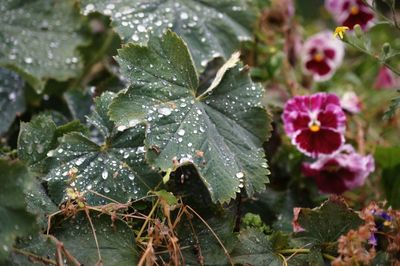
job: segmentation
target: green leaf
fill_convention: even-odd
[[[143,44],[147,42],[150,33],[160,35],[168,28],[174,31],[184,39],[190,49],[197,67],[202,70],[212,58],[221,56],[227,59],[236,50],[240,49],[240,41],[251,39],[251,29],[256,17],[255,11],[250,1],[240,0],[221,0],[217,1],[207,0],[169,0],[165,1],[159,0],[141,0],[137,1],[123,0],[117,2],[109,0],[82,0],[82,7],[83,13],[86,14],[94,11],[98,11],[106,15],[110,15],[113,22],[112,24],[125,42],[135,42]]]
[[[382,186],[386,194],[386,198],[391,206],[394,208],[400,208],[400,147],[377,147],[375,154],[375,159],[382,169]]]
[[[48,219],[48,215],[56,212],[59,210],[57,206],[51,200],[47,194],[42,184],[37,181],[35,181],[32,185],[26,192],[26,199],[28,210],[32,214],[36,215],[38,224],[40,225],[42,229],[47,228]]]
[[[92,214],[91,217],[96,233],[100,249],[100,253],[103,260],[103,265],[136,265],[138,254],[134,238],[134,233],[125,223],[118,221],[113,222],[111,218],[104,215],[100,216]],[[88,219],[82,212],[75,220],[65,221],[57,230],[54,234],[56,238],[63,242],[65,246],[79,261],[85,265],[95,265],[97,261],[97,249]]]
[[[172,193],[165,190],[160,190],[153,193],[155,194],[160,198],[161,198],[166,201],[167,204],[171,206],[176,205],[178,202],[178,200]]]
[[[75,1],[69,0],[62,1],[52,0],[37,0],[25,1],[3,0],[0,5],[0,9],[2,13],[0,20],[1,25],[0,34],[2,41],[0,47],[0,65],[10,68],[21,74],[24,79],[39,93],[43,91],[46,80],[52,78],[59,80],[65,80],[75,76],[81,69],[80,57],[75,50],[77,46],[84,44],[83,40],[78,31],[80,29],[82,21],[77,8]]]
[[[96,99],[96,109],[89,121],[95,125],[104,135],[104,143],[97,144],[98,139],[91,139],[80,133],[74,133],[66,134],[60,141],[60,145],[55,149],[48,152],[47,156],[54,158],[58,163],[51,170],[45,178],[48,182],[51,197],[57,204],[67,198],[66,189],[70,187],[82,192],[87,192],[85,198],[89,204],[95,204],[108,202],[104,198],[87,191],[91,190],[121,202],[126,202],[131,199],[135,199],[144,196],[161,178],[150,169],[144,159],[145,150],[143,144],[145,131],[144,126],[140,125],[123,132],[116,131],[114,125],[105,114],[114,95],[110,93],[105,93],[100,97]]]
[[[253,229],[248,229],[241,232],[238,237],[239,241],[235,248],[232,252],[232,258],[235,264],[240,264],[245,265],[249,264],[254,265],[259,265],[282,266],[282,260],[274,251],[272,243],[267,239],[266,235],[262,233],[259,230],[251,228]]]
[[[32,171],[39,173],[46,173],[52,162],[51,158],[48,158],[47,153],[58,145],[57,138],[61,137],[65,134],[76,131],[85,133],[87,130],[80,122],[75,120],[63,125],[57,127],[50,115],[45,114],[36,115],[29,123],[22,122],[20,126],[20,130],[18,138],[18,154],[19,158],[26,162]]]
[[[135,243],[133,231],[124,223],[118,220],[113,222],[110,217],[104,215],[100,216],[92,214],[91,217],[99,245],[99,249],[102,259],[103,265],[136,265],[138,256],[138,251]],[[64,219],[57,227],[54,236],[63,243],[65,249],[83,265],[98,265],[98,254],[96,245],[90,224],[86,215],[81,212],[73,219]],[[30,240],[26,239],[18,248],[27,254],[34,254],[37,262],[41,258],[50,259],[55,261],[56,245],[53,241],[44,235],[40,235]],[[13,259],[14,265],[33,265],[30,261],[35,260],[31,255],[30,259],[20,253],[14,252]],[[66,257],[62,258],[68,261]]]
[[[18,74],[3,68],[0,68],[0,132],[0,136],[7,131],[17,115],[25,111],[25,100],[23,88],[25,84]]]
[[[222,79],[218,84],[212,83],[212,89],[206,94],[198,95],[198,79],[188,51],[183,41],[175,34],[169,31],[162,38],[152,37],[147,46],[129,45],[119,51],[119,61],[123,74],[130,79],[132,86],[125,92],[119,94],[110,106],[110,116],[120,128],[130,127],[140,122],[147,122],[146,141],[147,157],[151,163],[166,172],[170,169],[175,169],[180,165],[191,163],[196,166],[201,178],[211,195],[213,201],[225,202],[233,199],[243,186],[249,195],[264,189],[267,182],[269,173],[262,145],[267,139],[269,132],[270,118],[266,110],[260,105],[264,89],[252,83],[246,69],[238,66],[230,68],[223,66]]]
[[[334,250],[336,253],[336,242],[340,236],[346,234],[349,230],[357,228],[365,222],[340,199],[330,199],[320,206],[320,207],[312,209],[305,208],[301,208],[296,221],[305,231],[297,233],[297,236],[317,247],[323,249]]]
[[[399,110],[400,106],[400,97],[398,97],[393,99],[392,99],[388,108],[385,112],[383,118],[383,119],[387,120],[393,118],[395,115],[398,108]]]
[[[18,154],[19,158],[26,162],[28,165],[33,166],[41,161],[47,157],[46,154],[54,145],[54,136],[56,132],[56,126],[50,116],[42,115],[38,115],[32,119],[29,123],[22,122],[20,126],[20,131],[18,141]]]
[[[0,254],[0,264],[6,260],[16,238],[25,236],[35,231],[36,229],[35,216],[27,212],[25,200],[24,191],[31,183],[31,178],[26,167],[21,162],[11,162],[0,159],[0,185],[0,237],[1,241]]]
[[[199,257],[201,256],[205,265],[228,265],[227,257],[223,249],[217,240],[203,222],[195,216],[189,221],[184,219],[180,224],[179,222],[177,230],[183,254],[187,265],[199,265]],[[208,210],[207,217],[202,216],[224,245],[228,252],[232,250],[236,242],[236,238],[233,232],[234,228],[234,217],[230,212],[219,213]],[[182,247],[190,247],[184,249]]]
[[[68,90],[63,94],[64,98],[67,103],[69,110],[72,115],[73,118],[76,119],[80,120],[81,122],[85,122],[86,120],[86,116],[90,114],[90,109],[93,103],[92,97],[88,91],[76,90]]]

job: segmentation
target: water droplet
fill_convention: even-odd
[[[103,188],[103,189],[105,193],[109,193],[110,191],[110,189],[106,187]]]
[[[162,107],[158,109],[158,113],[159,113],[166,116],[170,115],[172,113],[172,109],[171,109],[167,107]]]
[[[178,135],[183,136],[185,135],[185,130],[183,129],[179,129],[177,133]]]
[[[242,178],[244,177],[244,173],[242,172],[238,172],[237,174],[236,172],[236,177],[241,179]]]
[[[182,12],[180,15],[180,18],[183,20],[185,20],[189,18],[188,14],[186,12]]]
[[[119,131],[123,131],[126,130],[127,127],[123,125],[121,125],[117,127],[118,132]]]
[[[108,178],[108,172],[105,168],[102,173],[102,177],[104,180]]]
[[[33,60],[31,57],[26,57],[24,60],[25,63],[30,64],[34,61]]]
[[[130,180],[134,180],[135,178],[136,177],[132,174],[129,174],[128,177]]]

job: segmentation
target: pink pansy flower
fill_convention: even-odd
[[[344,192],[361,186],[364,184],[367,177],[375,169],[373,157],[371,155],[363,156],[355,152],[353,147],[347,143],[337,152],[327,156],[323,156],[313,163],[304,163],[302,171],[305,176],[312,177],[314,178],[320,191],[324,193],[329,193],[340,194]]]
[[[325,31],[312,36],[305,42],[301,52],[301,56],[303,64],[303,68],[305,72],[312,75],[315,81],[324,81],[330,79],[334,73],[336,69],[341,63],[343,59],[344,51],[344,46],[342,42],[332,37],[333,35],[331,32]]]
[[[322,154],[330,154],[339,149],[344,142],[345,121],[346,117],[340,105],[340,100],[335,94],[327,93],[317,93],[310,96],[297,96],[287,101],[282,116],[286,133],[291,139],[293,144],[302,152],[309,156],[316,157]]]
[[[392,71],[388,68],[386,66],[382,66],[379,71],[375,81],[374,88],[377,89],[390,89],[395,87],[396,85],[396,81]]]
[[[341,103],[342,108],[346,111],[353,114],[359,113],[361,110],[362,104],[356,93],[352,91],[348,91],[343,94],[340,101]]]
[[[373,24],[374,16],[373,12],[363,0],[326,0],[325,5],[326,9],[330,12],[338,24],[342,26],[346,26],[352,29],[358,23],[364,30],[368,28]]]

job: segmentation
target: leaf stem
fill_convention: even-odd
[[[284,254],[301,253],[309,253],[310,251],[310,249],[300,248],[295,248],[291,249],[286,249],[277,251],[277,253]]]
[[[156,202],[153,206],[153,207],[150,212],[148,216],[140,230],[136,238],[136,241],[138,241],[142,234],[144,230],[152,216],[155,211],[156,210],[159,203],[159,199],[158,198]]]
[[[48,265],[50,264],[53,265],[57,265],[57,262],[53,260],[43,257],[40,256],[35,254],[21,249],[15,248],[13,248],[13,251],[22,255],[26,256],[35,260],[40,261]]]

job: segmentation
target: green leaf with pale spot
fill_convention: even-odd
[[[6,260],[13,245],[16,238],[25,236],[36,231],[37,228],[36,223],[35,216],[27,212],[25,199],[24,190],[28,188],[31,183],[31,177],[26,167],[21,162],[12,162],[4,160],[0,160],[0,211],[0,240],[0,264]]]
[[[1,13],[0,20],[1,25],[0,32],[0,66],[5,66],[12,69],[21,74],[24,79],[39,93],[43,91],[46,80],[52,78],[59,80],[66,80],[77,75],[81,69],[80,57],[76,50],[77,46],[84,44],[84,40],[78,32],[82,24],[82,20],[74,0],[65,0],[61,1],[53,0],[3,0],[0,4],[0,9]]]
[[[297,233],[297,237],[304,240],[305,244],[314,246],[314,247],[322,250],[320,251],[329,253],[336,252],[337,248],[337,241],[341,235],[347,234],[348,231],[352,229],[356,229],[364,223],[364,221],[340,199],[333,198],[327,201],[317,208],[312,209],[306,208],[301,208],[297,218],[295,216],[295,221],[305,231]]]
[[[230,200],[243,186],[249,195],[264,189],[268,179],[267,164],[261,144],[268,139],[270,118],[267,112],[261,105],[263,89],[252,82],[246,69],[239,66],[226,68],[221,81],[205,95],[199,96],[197,90],[199,82],[190,54],[184,42],[175,34],[169,31],[162,38],[152,37],[146,47],[131,44],[120,50],[118,59],[122,72],[133,83],[128,90],[119,94],[110,106],[110,115],[120,129],[133,126],[140,122],[147,122],[146,141],[148,161],[165,172],[187,163],[193,163],[199,172],[201,179],[209,190],[213,201],[225,202]]]
[[[240,0],[159,0],[141,0],[137,1],[125,0],[115,2],[111,0],[82,0],[81,4],[84,15],[95,11],[111,16],[112,24],[125,42],[134,42],[143,44],[148,41],[149,35],[153,34],[160,35],[168,28],[180,35],[188,45],[197,67],[202,70],[212,58],[221,56],[227,59],[236,50],[240,49],[240,41],[252,39],[251,28],[257,17],[253,6],[250,1]]]
[[[48,182],[51,199],[59,203],[67,198],[66,188],[73,188],[81,192],[86,192],[85,198],[89,204],[106,203],[108,200],[89,191],[91,190],[120,202],[126,202],[131,199],[142,197],[160,181],[160,176],[152,171],[147,165],[144,158],[145,149],[143,145],[145,130],[143,124],[122,132],[117,131],[114,125],[109,119],[106,114],[109,105],[115,94],[111,93],[105,93],[100,97],[96,99],[96,110],[88,120],[103,134],[104,143],[99,143],[97,138],[92,139],[80,133],[72,133],[64,135],[58,147],[48,152],[47,156],[54,158],[59,163],[51,169],[45,178]]]
[[[17,115],[25,111],[25,100],[23,88],[25,84],[21,77],[15,73],[4,68],[0,68],[0,136],[7,131]]]
[[[236,246],[231,255],[232,259],[235,264],[246,265],[250,263],[252,265],[261,265],[280,266],[283,264],[282,260],[274,250],[273,243],[269,240],[268,240],[266,235],[259,231],[258,229],[251,228],[243,231],[239,234],[238,238],[239,240]]]

